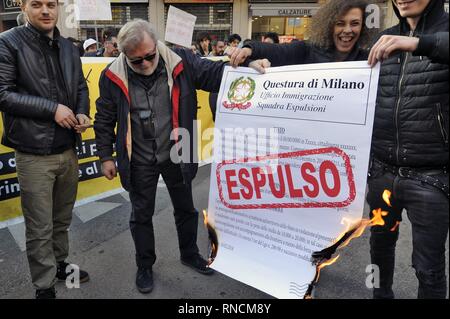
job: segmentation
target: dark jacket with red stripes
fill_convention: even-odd
[[[193,142],[194,132],[194,121],[197,115],[197,97],[196,90],[200,89],[211,92],[215,92],[219,90],[225,62],[215,62],[195,56],[191,51],[184,49],[170,49],[161,42],[157,42],[158,51],[166,66],[172,106],[172,122],[176,135],[181,134],[181,129],[190,134],[190,144],[178,143],[179,153],[184,160],[186,155],[182,153],[189,151],[190,161],[181,161],[182,174],[185,182],[190,183],[195,176],[198,168],[196,146],[197,141]],[[122,186],[128,191],[130,183],[130,162],[132,151],[132,140],[130,122],[130,96],[128,90],[128,80],[126,58],[122,53],[118,58],[103,71],[99,82],[100,96],[96,102],[97,111],[94,126],[98,155],[102,162],[113,159],[113,143],[116,147],[118,168]],[[117,123],[117,134],[114,132]]]

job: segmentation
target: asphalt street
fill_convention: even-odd
[[[157,251],[157,260],[154,266],[155,286],[154,291],[148,295],[141,295],[134,286],[136,268],[134,258],[134,248],[128,224],[131,207],[127,193],[121,193],[91,204],[76,208],[70,233],[71,247],[70,262],[77,264],[89,272],[91,280],[79,289],[67,289],[63,282],[57,285],[58,298],[101,298],[198,299],[272,299],[269,295],[219,273],[209,276],[203,276],[180,264],[177,238],[169,196],[164,184],[159,184],[156,209],[154,220]],[[364,299],[371,298],[371,290],[366,287],[366,267],[370,264],[369,249],[369,233],[367,229],[363,236],[352,241],[350,245],[340,251],[340,258],[335,264],[322,270],[319,282],[316,287],[314,297],[318,299]],[[34,298],[34,291],[31,283],[24,246],[23,224],[0,230],[0,298]],[[411,228],[405,213],[404,220],[400,227],[400,237],[397,248],[396,268],[394,290],[397,298],[403,299],[416,298],[417,290],[417,281],[411,265]],[[210,166],[201,167],[193,186],[195,203],[198,211],[207,208],[208,201]],[[202,217],[200,216],[198,242],[201,253],[206,255],[208,251],[208,240]],[[448,266],[448,239],[446,257]],[[364,215],[368,216],[367,206]]]

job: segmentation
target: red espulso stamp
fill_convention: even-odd
[[[305,208],[340,208],[348,206],[354,201],[356,194],[354,178],[349,156],[339,148],[332,147],[317,149],[307,150],[250,158],[237,159],[224,161],[217,166],[216,175],[220,200],[227,207],[231,209]],[[274,160],[279,163],[270,165],[266,163]],[[289,162],[283,163],[283,159],[290,159]]]

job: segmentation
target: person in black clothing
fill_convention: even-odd
[[[117,41],[118,29],[111,27],[107,27],[102,31],[101,40],[102,47],[96,51],[92,52],[86,52],[83,57],[116,57],[120,54],[117,49]]]
[[[136,285],[140,293],[150,293],[153,288],[153,276],[152,267],[156,260],[153,218],[158,180],[161,174],[168,189],[173,206],[182,263],[203,274],[211,274],[212,270],[200,255],[197,245],[198,211],[194,208],[191,183],[196,174],[198,166],[194,149],[194,122],[197,111],[197,89],[215,92],[219,90],[225,63],[210,61],[193,54],[191,50],[180,48],[170,49],[156,38],[155,32],[149,23],[143,20],[135,20],[126,24],[119,33],[118,40],[121,55],[103,71],[100,80],[100,96],[96,103],[97,109],[94,125],[98,154],[102,163],[102,171],[107,179],[113,179],[119,170],[122,186],[130,192],[132,211],[130,222],[130,228],[135,245],[137,266]],[[113,145],[115,141],[118,169],[113,158]],[[183,135],[179,144],[179,133],[189,132]]]
[[[280,43],[278,34],[275,32],[269,32],[265,34],[263,42],[268,43],[273,43],[277,44]]]
[[[449,218],[449,182],[448,167],[449,153],[448,138],[449,116],[449,81],[448,76],[449,50],[448,15],[444,10],[444,0],[421,0],[413,1],[395,0],[394,5],[395,12],[400,20],[399,24],[384,31],[369,53],[369,64],[374,65],[381,60],[381,67],[372,143],[372,162],[368,182],[369,189],[367,200],[372,210],[380,208],[389,213],[386,217],[386,226],[372,226],[370,242],[372,263],[378,266],[380,271],[380,286],[375,288],[373,292],[374,298],[394,298],[394,293],[392,289],[395,260],[395,248],[399,233],[398,223],[402,220],[402,212],[404,208],[412,225],[412,240],[413,246],[412,261],[419,283],[418,298],[446,298],[447,286],[445,259],[445,244],[448,236]],[[384,189],[392,191],[391,208],[381,198]]]
[[[259,71],[263,73],[265,68],[272,66],[276,66],[315,63],[367,60],[368,53],[362,47],[368,40],[368,31],[364,23],[364,17],[367,4],[366,0],[333,0],[322,6],[314,18],[311,33],[311,42],[302,41],[285,44],[279,44],[263,43],[255,41],[245,45],[242,49],[236,49],[228,50],[227,53],[231,58],[231,65],[236,66],[244,64],[247,58],[254,59],[253,65],[256,69],[259,64]]]
[[[54,286],[58,280],[66,280],[69,265],[66,261],[69,251],[68,229],[70,225],[78,187],[78,160],[75,147],[76,141],[81,142],[79,134],[87,129],[90,124],[89,113],[89,95],[82,71],[79,51],[72,43],[60,36],[56,25],[58,17],[58,2],[54,0],[28,1],[22,1],[22,9],[28,19],[26,25],[17,27],[0,34],[0,110],[2,114],[4,127],[2,144],[15,149],[16,165],[21,194],[22,211],[25,219],[27,255],[33,284],[36,290],[36,299],[55,298],[56,294]],[[79,282],[86,282],[90,278],[85,271],[79,271]]]
[[[209,56],[209,55],[211,51],[211,40],[210,35],[206,32],[200,32],[197,37],[196,45],[198,52],[199,56],[205,57]]]
[[[232,34],[228,37],[228,41],[227,45],[230,47],[238,47],[242,39],[239,34]]]

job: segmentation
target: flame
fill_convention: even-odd
[[[348,246],[351,241],[355,238],[361,237],[366,228],[370,226],[374,226],[378,225],[381,226],[385,225],[384,217],[388,215],[388,212],[379,208],[372,211],[372,219],[362,219],[356,222],[344,217],[342,220],[342,224],[346,225],[346,229],[336,238],[335,246],[347,236],[349,237],[338,245],[336,249],[340,249]],[[320,260],[317,262],[316,260],[316,276],[312,283],[310,288],[305,296],[305,299],[312,299],[311,295],[314,284],[318,282],[320,275],[321,270],[325,267],[334,264],[338,259],[340,255],[337,256],[324,261]],[[386,204],[390,207],[392,207],[390,200],[392,193],[388,190],[384,190],[382,197]],[[398,221],[395,226],[390,230],[394,232],[397,226],[398,228],[399,223]]]
[[[397,231],[395,230],[399,227],[400,223],[399,221],[396,221],[396,224],[389,230],[392,232]]]
[[[205,210],[203,210],[204,221],[204,225],[207,226],[208,224],[208,218],[207,211]]]
[[[321,263],[318,267],[319,270],[325,267],[333,264],[339,259],[340,255],[337,255],[337,256],[325,262]]]
[[[385,202],[390,207],[392,207],[390,200],[391,194],[392,194],[391,191],[387,190],[384,190],[383,195],[382,193],[382,197]]]
[[[337,255],[337,256],[326,261],[317,266],[317,272],[315,280],[315,283],[317,283],[320,277],[320,275],[321,269],[327,266],[329,266],[333,264],[339,259],[340,255]]]
[[[366,219],[362,219],[356,227],[351,228],[347,227],[347,230],[339,236],[339,240],[347,233],[352,229],[357,229],[353,233],[343,244],[338,247],[341,248],[348,246],[348,245],[352,239],[361,237],[367,227],[376,226],[384,226],[385,222],[383,218],[388,215],[388,211],[384,211],[380,208],[371,211],[373,216],[370,220]],[[382,197],[383,199],[389,207],[392,207],[390,199],[392,193],[388,190],[384,190]],[[348,225],[351,223],[345,220],[344,220],[342,221]],[[392,232],[395,228],[393,230],[391,229]]]
[[[218,238],[217,233],[214,228],[213,228],[209,222],[208,218],[208,214],[206,210],[203,210],[204,220],[204,225],[206,226],[210,243],[210,252],[208,260],[208,266],[212,264],[215,259],[217,255],[218,247]]]

